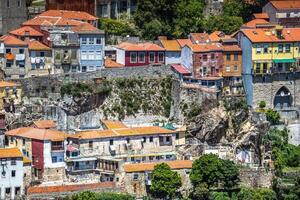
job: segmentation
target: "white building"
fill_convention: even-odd
[[[23,157],[21,151],[17,148],[9,148],[5,149],[0,149],[0,199],[14,199],[21,196],[24,192],[23,181],[24,172],[23,174]]]

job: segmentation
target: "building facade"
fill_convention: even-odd
[[[272,0],[274,1],[270,1],[262,8],[263,12],[267,13],[269,17],[269,21],[272,23],[279,24],[286,27],[299,27],[300,25],[300,2],[297,0]]]
[[[177,64],[181,63],[181,48],[177,40],[167,40],[167,38],[165,37],[160,37],[159,40],[160,44],[165,50],[165,64]]]
[[[12,82],[4,81],[0,81],[0,110],[4,110],[7,112],[14,112],[15,110],[15,106],[19,105],[21,103],[22,99],[22,90],[20,85],[16,83]]]
[[[5,149],[0,149],[0,164],[1,168],[0,171],[1,175],[0,178],[0,199],[10,199],[21,198],[24,193],[23,176],[24,176],[23,167],[23,158],[22,154],[18,148],[7,148]]]
[[[26,0],[3,0],[1,1],[0,2],[0,17],[1,15],[0,24],[0,35],[4,35],[13,30],[19,27],[23,22],[27,20],[27,15]]]

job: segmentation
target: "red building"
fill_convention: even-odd
[[[93,15],[95,15],[95,0],[46,0],[46,10],[67,10],[80,11],[84,11],[89,13]]]
[[[135,44],[124,42],[117,46],[116,61],[126,67],[141,66],[145,66],[151,64],[165,64],[165,49],[161,47],[158,45],[151,43],[141,43]]]

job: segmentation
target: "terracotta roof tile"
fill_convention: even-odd
[[[267,19],[265,20],[269,19],[269,17],[268,13],[254,13],[253,15],[255,19]]]
[[[24,164],[28,164],[32,162],[31,161],[28,157],[23,156],[23,162]]]
[[[296,9],[300,9],[300,1],[298,0],[290,0],[288,1],[270,1],[270,2],[277,10],[281,10]]]
[[[39,16],[56,17],[60,17],[68,19],[82,20],[87,21],[93,21],[98,19],[98,18],[86,12],[78,11],[60,10],[49,10],[40,14]]]
[[[209,35],[206,33],[190,33],[190,36],[193,41],[196,42],[198,41],[200,43],[204,43],[208,41],[209,39]]]
[[[159,162],[145,163],[129,164],[125,164],[124,167],[124,171],[128,173],[135,172],[153,171],[155,166],[159,164],[164,163],[168,164],[172,170],[185,169],[191,169],[192,167],[192,161],[190,160],[177,160],[173,161]]]
[[[41,120],[37,121],[34,121],[33,124],[36,128],[42,129],[46,129],[55,128],[57,127],[57,124],[52,120]]]
[[[87,139],[106,138],[120,137],[133,136],[147,135],[164,134],[170,134],[175,132],[173,131],[156,126],[151,126],[149,127],[141,127],[127,128],[123,128],[104,130],[100,130],[82,131],[75,133],[77,134],[68,135],[69,138],[82,139]]]
[[[221,44],[217,43],[218,44],[212,43],[209,43],[205,44],[196,44],[188,45],[192,50],[194,52],[206,52],[217,51],[221,51],[223,50],[223,46]]]
[[[0,37],[0,41],[4,43],[7,46],[27,46],[27,43],[19,39],[14,36],[10,35],[2,35],[4,36]]]
[[[0,158],[22,158],[23,156],[21,152],[18,148],[0,148]]]
[[[210,41],[213,42],[219,42],[223,39],[229,39],[233,38],[229,35],[225,35],[222,31],[215,31],[209,35]]]
[[[109,120],[101,120],[101,121],[107,130],[108,129],[115,129],[124,128],[128,128],[125,124],[119,121]]]
[[[120,68],[125,66],[121,64],[116,62],[116,61],[113,60],[109,58],[106,58],[105,60],[105,64],[104,64],[106,68]]]
[[[168,40],[162,39],[164,40],[160,40],[161,44],[162,44],[163,48],[165,48],[166,51],[181,51],[181,49],[179,43],[178,44],[177,40]]]
[[[4,81],[0,81],[0,88],[9,87],[16,87],[21,85],[19,84],[14,82]]]
[[[171,67],[179,73],[183,75],[191,75],[191,73],[187,68],[180,64],[172,64]]]
[[[43,36],[43,34],[33,28],[29,26],[26,26],[22,27],[18,29],[11,31],[10,34],[18,36]]]
[[[30,40],[25,42],[29,43],[28,44],[28,49],[31,50],[38,50],[42,51],[40,50],[47,51],[51,51],[51,48],[40,42],[36,40]]]
[[[272,30],[268,29],[262,29],[258,28],[256,29],[242,29],[242,31],[250,40],[251,41],[255,43],[256,42],[299,42],[300,40],[299,36],[300,34],[300,28],[284,28],[282,31],[282,38],[277,37],[275,33],[277,32],[275,31],[273,32]]]
[[[237,45],[223,45],[223,50],[226,51],[242,51],[240,47]]]
[[[254,19],[248,22],[243,25],[242,26],[242,27],[255,28],[258,26],[256,25],[265,25],[270,23],[264,19]]]
[[[74,32],[88,34],[104,34],[104,31],[100,30],[92,25],[86,22],[83,22],[81,25],[72,27],[72,29]]]
[[[39,186],[29,187],[27,191],[27,194],[30,195],[39,194],[58,193],[62,193],[78,191],[91,190],[95,190],[103,188],[111,188],[111,189],[116,187],[114,182],[102,182],[100,183],[95,183],[79,184],[67,185],[49,186]]]
[[[148,42],[144,43],[133,44],[133,43],[124,42],[120,44],[117,47],[117,48],[126,50],[127,51],[165,51],[165,49],[156,44]]]
[[[40,16],[36,16],[36,17],[27,21],[22,24],[24,26],[78,26],[83,24],[83,22],[77,20],[67,19],[59,17],[52,17]]]
[[[66,137],[66,134],[63,132],[55,130],[47,129],[41,129],[30,127],[21,127],[23,128],[19,128],[15,129],[5,132],[5,135],[10,136],[14,136],[18,137],[34,139],[39,140],[61,141],[64,141]]]
[[[192,43],[193,42],[189,39],[177,39],[177,41],[179,44],[182,49],[185,45],[191,45]]]

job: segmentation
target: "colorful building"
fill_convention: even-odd
[[[165,49],[165,64],[176,64],[181,63],[181,48],[177,40],[169,40],[165,37],[159,37],[159,41],[161,46]]]
[[[12,82],[4,81],[0,81],[0,110],[4,110],[3,109],[7,112],[14,112],[15,110],[15,106],[19,105],[21,103],[22,99],[22,90],[19,84]]]
[[[65,170],[65,144],[64,142],[66,137],[64,133],[59,131],[48,129],[39,129],[31,127],[23,127],[7,131],[5,134],[7,141],[7,147],[18,147],[22,152],[24,156],[28,157],[32,164],[33,172],[32,181],[40,182],[55,181],[64,180]]]
[[[133,43],[123,42],[116,47],[117,50],[116,61],[126,67],[131,67],[144,66],[154,64],[165,64],[165,49],[156,44],[147,42],[145,43],[139,43],[135,44]]]
[[[249,106],[257,107],[259,102],[253,102],[254,97],[253,88],[253,79],[259,77],[264,77],[264,75],[279,74],[285,74],[287,75],[299,70],[300,46],[300,40],[299,36],[300,32],[300,28],[283,28],[278,26],[277,28],[271,29],[242,29],[238,35],[240,45],[243,52],[242,61],[243,59],[243,78],[245,90],[247,97],[247,101]],[[278,108],[289,107],[294,105],[291,95],[291,91],[284,86],[275,93],[273,105],[268,101],[266,106]]]

